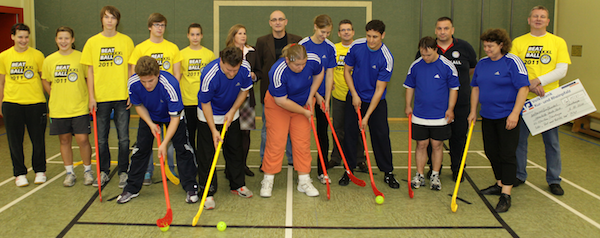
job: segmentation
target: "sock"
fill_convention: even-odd
[[[424,177],[424,175],[419,173],[420,172],[416,172],[416,176],[423,177]]]
[[[432,171],[431,177],[432,176],[439,176],[439,171]]]
[[[265,180],[269,180],[273,181],[274,179],[274,175],[266,175],[265,173],[264,178]]]
[[[309,175],[307,174],[303,174],[305,175],[298,175],[298,180],[301,181],[310,179]]]
[[[91,164],[89,165],[84,165],[84,172],[91,171]]]
[[[68,166],[64,166],[67,172],[68,173],[74,174],[72,173],[74,173],[73,166],[74,165],[66,165]]]

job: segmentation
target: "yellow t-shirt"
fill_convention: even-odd
[[[165,39],[160,43],[156,44],[148,39],[137,45],[134,50],[129,61],[129,64],[136,65],[138,60],[143,56],[150,56],[155,59],[156,59],[160,67],[160,69],[168,72],[172,74],[174,73],[173,69],[173,65],[181,61],[182,60],[179,49],[175,44]]]
[[[133,40],[126,35],[117,32],[116,36],[110,37],[105,37],[100,33],[88,39],[83,49],[80,63],[89,66],[93,66],[94,87],[95,99],[98,102],[105,102],[125,100],[128,98],[127,84],[128,78],[128,65],[127,63],[134,48]]]
[[[209,63],[215,59],[215,56],[213,52],[205,47],[203,47],[199,50],[193,50],[188,47],[181,50],[182,61],[181,66],[182,77],[180,81],[180,86],[182,95],[182,99],[184,106],[193,106],[198,105],[198,94],[200,87],[200,82],[201,70]]]
[[[0,53],[0,74],[5,75],[4,96],[3,101],[8,102],[22,104],[28,104],[45,103],[46,100],[39,73],[41,72],[44,59],[44,55],[38,50],[30,47],[25,51],[21,53],[14,50],[14,46]]]
[[[50,96],[48,105],[51,118],[70,118],[89,114],[88,103],[89,100],[87,84],[85,78],[88,67],[80,63],[81,55],[80,51],[74,50],[70,55],[61,55],[58,51],[50,55],[44,60],[42,74],[42,78],[52,83]]]
[[[513,45],[510,53],[513,53],[523,60],[526,66],[530,80],[546,74],[555,69],[557,63],[564,63],[571,64],[569,54],[566,43],[562,38],[547,32],[544,36],[538,37],[533,36],[529,33],[516,38],[512,43]],[[558,80],[543,87],[546,92],[555,89],[559,87],[559,82]],[[537,95],[533,93],[529,93],[527,98],[530,99],[536,97]]]
[[[351,46],[344,46],[341,42],[336,44],[335,45],[337,54],[336,57],[337,66],[334,69],[334,88],[332,92],[332,96],[337,99],[342,101],[346,101],[346,97],[348,92],[348,87],[344,75],[344,59],[350,47]]]

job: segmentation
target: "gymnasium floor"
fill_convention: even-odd
[[[337,181],[343,172],[342,166],[332,169],[331,200],[327,200],[326,187],[316,181],[316,166],[311,175],[322,196],[313,198],[296,191],[297,175],[288,165],[276,176],[272,198],[260,198],[259,193],[262,174],[258,171],[260,130],[252,131],[252,143],[248,163],[257,176],[246,178],[246,184],[256,195],[246,200],[228,192],[228,183],[223,172],[224,159],[220,158],[216,174],[219,178],[219,192],[215,195],[216,209],[202,212],[197,228],[190,225],[199,205],[184,203],[185,195],[181,187],[168,183],[173,213],[173,222],[168,232],[161,232],[155,225],[156,219],[166,216],[166,208],[161,183],[144,186],[139,197],[124,205],[109,200],[122,192],[117,186],[118,175],[103,189],[103,203],[98,200],[96,187],[82,185],[83,167],[79,166],[74,169],[79,179],[74,187],[66,188],[62,186],[65,172],[60,155],[58,137],[47,136],[47,183],[33,186],[34,171],[27,174],[31,185],[20,189],[15,185],[4,126],[0,129],[0,237],[220,237],[531,237],[600,237],[600,175],[597,171],[600,164],[600,140],[581,134],[570,132],[570,125],[562,126],[559,131],[563,158],[562,185],[565,191],[565,196],[555,196],[551,194],[545,181],[545,163],[542,139],[538,136],[529,139],[528,183],[512,190],[512,206],[508,212],[500,215],[492,211],[499,197],[478,195],[477,190],[491,185],[494,181],[492,170],[483,152],[479,122],[475,128],[468,156],[467,179],[461,185],[459,192],[458,211],[453,213],[450,207],[454,184],[451,180],[448,155],[444,154],[444,169],[442,173],[442,191],[431,191],[427,187],[414,190],[414,199],[408,197],[406,182],[402,181],[400,189],[391,189],[383,181],[383,174],[377,170],[373,161],[376,186],[386,195],[383,205],[376,205],[367,173],[356,173],[357,177],[366,181],[368,186],[362,188],[352,183],[346,187],[338,186]],[[407,178],[407,121],[391,121],[390,125],[396,177],[400,180]],[[130,125],[131,144],[136,140],[138,119],[132,118]],[[116,159],[116,132],[113,127],[110,137],[111,152]],[[215,227],[218,221],[226,221],[228,228],[220,233]],[[31,146],[26,135],[25,150],[26,157],[31,156]],[[155,183],[161,180],[158,166],[153,178]],[[75,142],[75,161],[79,161]],[[29,168],[32,162],[27,157],[26,163]],[[313,144],[313,156],[317,155]]]

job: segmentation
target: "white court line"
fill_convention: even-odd
[[[544,191],[530,182],[526,181],[525,183],[539,192],[550,199],[573,213],[599,229],[600,229],[600,224],[599,224],[593,220],[576,210],[553,196]]]
[[[409,151],[401,150],[399,151],[392,151],[392,153],[397,154],[407,154],[408,152]],[[481,150],[469,150],[468,153],[482,153],[485,151]],[[259,149],[251,149],[248,151],[253,152],[259,152]],[[312,150],[309,152],[313,153],[317,153],[319,151],[315,150]],[[448,154],[450,152],[445,150],[444,150],[443,154],[444,153]],[[327,151],[330,153],[333,151],[331,150]],[[415,153],[415,151],[412,151],[412,153]],[[370,153],[373,153],[371,150]]]
[[[37,188],[33,189],[25,194],[14,200],[8,204],[0,208],[0,213],[1,213],[9,208],[23,200],[54,181],[66,174],[66,171],[63,171],[63,172],[57,175],[51,179],[40,185],[35,185],[36,187]]]
[[[292,227],[293,225],[293,186],[294,188],[293,181],[293,166],[288,165],[287,170],[288,170],[287,177],[287,186],[286,207],[286,227]],[[291,238],[293,233],[292,232],[292,228],[286,228],[285,231],[285,237],[287,238]]]
[[[0,186],[4,186],[3,185],[9,182],[14,181],[15,177],[13,177],[15,176],[11,177],[0,183]],[[61,155],[60,153],[57,154],[51,157],[46,160],[46,163],[48,163],[53,159]],[[31,167],[29,168],[28,168],[27,172],[29,172],[33,170],[33,168]]]
[[[562,180],[563,181],[576,188],[599,200],[600,200],[600,196],[599,196],[592,192],[566,179],[561,176],[559,176]],[[536,167],[546,172],[546,169],[543,167],[535,163],[530,160],[527,161],[532,164]]]

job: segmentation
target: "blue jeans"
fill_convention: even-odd
[[[167,160],[169,168],[171,171],[173,175],[178,176],[175,172],[174,159],[174,148],[172,142],[170,142],[167,152]],[[148,166],[146,173],[150,173],[150,175],[152,175],[154,170],[153,151],[150,154]],[[161,141],[164,140],[164,133],[161,133]],[[161,125],[161,131],[164,131],[164,125]]]
[[[561,181],[560,175],[562,166],[561,165],[560,147],[558,133],[558,127],[554,128],[542,133],[543,140],[545,147],[546,162],[547,166],[546,170],[546,179],[548,184],[559,184]],[[519,142],[516,153],[517,161],[517,178],[523,181],[527,180],[526,164],[527,166],[527,148],[528,144],[527,142],[530,132],[522,118],[520,121],[520,133]]]
[[[260,151],[261,163],[263,158],[265,149],[267,133],[266,130],[267,130],[265,118],[264,109],[264,103],[262,106],[262,122],[263,124],[261,132],[261,140]],[[285,153],[288,160],[288,164],[293,164],[292,149],[292,145],[291,140],[288,133],[288,135],[287,144]]]
[[[114,108],[114,121],[117,131],[118,139],[119,143],[118,148],[118,163],[119,173],[127,172],[129,165],[129,131],[130,111],[126,109],[127,107],[127,103],[126,99],[121,101],[116,101],[97,103],[98,140],[100,163],[101,172],[102,171],[108,174],[110,170],[111,155],[109,149],[108,138],[110,127],[110,115]]]

